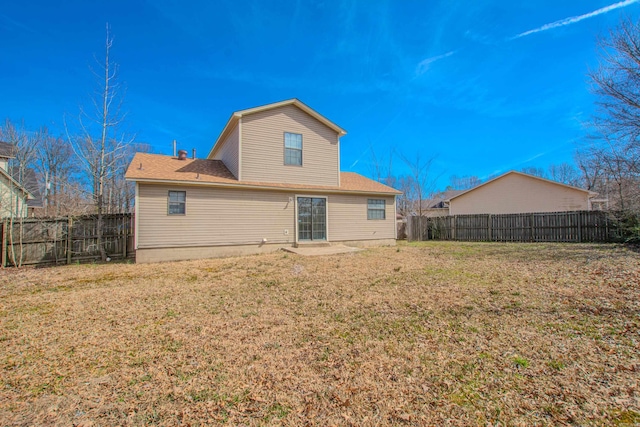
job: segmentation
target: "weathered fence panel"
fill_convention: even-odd
[[[606,212],[598,211],[573,211],[569,212],[504,214],[459,215],[433,218],[412,216],[407,218],[407,239],[411,241],[432,240],[487,241],[520,242],[610,242],[616,239],[616,223]]]
[[[100,251],[98,246],[97,225],[97,215],[88,215],[87,216],[56,218],[30,218],[12,221],[4,220],[1,225],[2,242],[0,249],[2,262],[0,266],[5,267],[19,265],[50,264],[67,264],[77,262],[86,262],[100,259]],[[133,244],[133,214],[109,214],[103,216],[103,246],[108,256],[112,259],[124,259],[135,255]]]

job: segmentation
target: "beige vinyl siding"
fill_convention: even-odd
[[[450,215],[469,214],[481,214],[488,213],[497,214],[585,210],[589,209],[588,194],[587,192],[517,174],[510,174],[503,177],[455,198],[450,201]]]
[[[278,192],[224,189],[207,187],[151,185],[139,183],[137,213],[138,219],[138,248],[172,247],[259,244],[265,237],[268,243],[285,243],[294,241],[295,212],[293,203],[289,203],[289,194]],[[169,190],[186,191],[186,215],[167,215],[167,199]],[[284,235],[284,230],[288,230],[288,234]]]
[[[0,158],[0,168],[6,171],[8,170],[7,166],[8,162],[7,159],[3,158]]]
[[[28,213],[28,209],[26,203],[24,193],[13,186],[15,185],[4,176],[0,175],[0,218],[9,217],[27,217]]]
[[[217,160],[222,160],[229,171],[237,178],[239,178],[238,171],[239,173],[239,132],[240,124],[238,123],[227,137],[222,143],[221,147],[214,158]]]
[[[339,186],[339,138],[338,133],[293,105],[288,105],[282,107],[247,115],[242,117],[241,176],[243,181],[289,183],[334,186]],[[302,134],[302,166],[284,164],[284,132]]]
[[[396,223],[394,209],[394,197],[369,196],[351,195],[330,195],[328,200],[329,234],[329,240],[333,242],[340,241],[386,239],[394,239]],[[368,199],[381,199],[385,200],[385,220],[367,220]]]

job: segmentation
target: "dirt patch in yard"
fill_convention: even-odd
[[[0,419],[1,425],[440,425],[631,425],[640,423],[640,255],[617,245],[462,243],[438,242],[413,244],[324,257],[303,257],[283,252],[249,257],[144,265],[88,265],[38,269],[5,270],[0,272]]]

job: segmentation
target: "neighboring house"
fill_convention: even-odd
[[[399,191],[354,173],[340,172],[340,137],[346,134],[344,130],[298,100],[294,99],[236,112],[231,116],[206,159],[187,159],[185,150],[177,157],[137,153],[126,171],[126,179],[136,183],[135,227],[136,261],[141,262],[202,258],[269,251],[293,245],[343,243],[358,245],[395,244],[396,232],[395,198]]]
[[[426,200],[426,205],[427,209],[448,209],[448,200],[466,191],[467,190],[445,190],[445,191],[435,194],[432,199]]]
[[[499,214],[591,210],[591,200],[597,193],[519,172],[511,171],[496,178],[449,198],[449,215],[472,214]]]
[[[15,151],[13,145],[4,142],[0,142],[0,218],[13,217],[28,217],[28,203],[34,199],[33,195],[13,177],[9,169],[8,160],[15,157]]]
[[[41,194],[37,177],[35,170],[31,168],[26,168],[23,172],[23,176],[19,180],[19,169],[15,166],[11,171],[12,177],[17,181],[21,182],[23,187],[33,196],[26,200],[27,206],[28,216],[34,216],[37,210],[44,208],[43,199]]]

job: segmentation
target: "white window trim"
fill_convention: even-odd
[[[298,197],[307,198],[324,198],[326,207],[325,214],[326,227],[325,232],[325,242],[330,242],[329,237],[329,197],[320,195],[298,194],[294,194],[295,216],[294,220],[295,228],[295,238],[294,242],[297,244],[299,241],[298,218]]]
[[[285,131],[283,133],[283,165],[286,166],[302,167],[304,164],[304,139],[302,133],[291,132]],[[300,153],[300,164],[291,164],[286,162],[286,149],[298,150],[296,148],[286,147],[286,134],[296,135],[300,135],[301,144]]]

